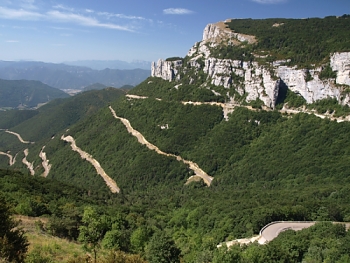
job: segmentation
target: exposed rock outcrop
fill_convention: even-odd
[[[223,59],[212,57],[209,49],[218,45],[238,45],[244,43],[253,43],[256,41],[255,37],[236,33],[227,28],[224,22],[220,22],[215,24],[210,24],[206,26],[203,32],[203,38],[201,42],[197,42],[189,51],[187,55],[189,59],[186,65],[182,65],[182,60],[172,62],[161,60],[152,64],[152,72],[151,76],[158,77],[171,81],[180,79],[180,72],[187,67],[195,68],[204,72],[207,76],[208,83],[217,86],[222,86],[228,89],[234,88],[239,95],[245,95],[245,101],[250,102],[259,99],[268,107],[274,108],[281,87],[287,87],[292,91],[302,96],[308,104],[326,98],[336,98],[340,104],[350,104],[350,95],[343,92],[347,86],[350,86],[350,52],[346,52],[330,54],[330,66],[332,70],[336,72],[336,78],[323,80],[318,77],[323,68],[321,67],[310,70],[306,69],[301,69],[284,65],[286,61],[276,61],[269,64],[261,65],[255,62],[245,62],[237,60]],[[236,100],[234,94],[230,94],[231,102]]]
[[[179,69],[182,65],[182,61],[181,60],[171,61],[167,61],[160,59],[159,59],[157,63],[153,62],[152,64],[151,71],[151,76],[155,76],[163,78],[164,80],[168,80],[170,81],[174,80],[176,76],[177,76],[179,80],[180,75],[179,77],[178,72],[179,74],[178,67]]]
[[[342,85],[350,85],[350,52],[344,52],[342,53],[335,53],[331,56],[330,60],[330,64],[331,68],[335,71],[337,71],[337,74],[336,83]]]

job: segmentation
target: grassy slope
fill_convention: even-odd
[[[29,243],[28,254],[33,256],[34,254],[39,255],[44,258],[50,258],[54,262],[65,262],[72,257],[85,255],[81,245],[75,242],[71,242],[67,240],[52,236],[44,232],[39,226],[45,227],[47,223],[47,219],[38,217],[16,216],[15,215],[15,219],[20,221],[20,226],[25,230]]]

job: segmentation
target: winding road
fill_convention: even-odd
[[[15,163],[15,159],[17,155],[17,153],[13,158],[13,156],[8,153],[7,153],[0,151],[0,155],[4,155],[8,157],[9,159],[9,165],[11,166]]]
[[[25,149],[24,152],[24,158],[22,159],[22,163],[25,164],[28,168],[32,176],[36,175],[35,174],[33,163],[31,163],[26,159],[29,153],[29,149]]]
[[[228,114],[232,112],[233,112],[236,107],[244,107],[250,110],[258,111],[257,110],[259,109],[256,109],[251,106],[247,105],[242,105],[237,103],[227,102],[229,103],[209,102],[201,102],[185,101],[180,102],[184,105],[190,104],[191,105],[207,105],[218,106],[222,108],[223,110],[223,115],[225,120],[228,120]],[[350,115],[347,116],[343,118],[344,117],[335,117],[334,118],[332,114],[319,114],[317,113],[313,110],[301,109],[303,110],[297,109],[289,109],[284,107],[280,110],[278,110],[280,113],[295,114],[301,113],[312,114],[322,119],[329,118],[330,120],[334,120],[338,122],[350,121]],[[128,94],[125,96],[131,99],[146,99],[149,97]],[[271,111],[272,109],[263,106],[263,109],[267,111]],[[162,100],[160,99],[156,99],[160,101]]]
[[[301,230],[305,228],[307,228],[316,224],[316,223],[317,222],[314,221],[310,222],[273,222],[269,224],[262,228],[259,235],[260,237],[258,241],[260,244],[264,244],[272,240],[278,236],[281,232],[288,230],[292,230],[296,231]]]
[[[20,134],[7,130],[5,130],[5,132],[16,136],[19,140],[21,143],[28,144],[33,144],[34,142],[27,141],[23,140],[23,139]]]
[[[70,143],[71,145],[72,150],[78,152],[83,160],[84,159],[85,159],[92,164],[95,168],[97,172],[104,180],[106,184],[110,189],[112,193],[118,193],[120,192],[120,188],[119,188],[114,180],[108,176],[98,161],[94,159],[91,155],[81,149],[77,146],[73,137],[72,136],[68,136],[64,137],[64,135],[62,135],[61,140],[63,140]]]
[[[277,237],[280,233],[287,230],[291,230],[298,231],[303,229],[308,228],[319,222],[316,221],[275,221],[277,222],[272,222],[263,227],[260,231],[259,235],[249,238],[238,239],[230,241],[223,243],[228,247],[229,247],[235,244],[242,244],[240,245],[247,244],[257,242],[262,245],[267,243],[271,241]],[[343,224],[346,226],[346,230],[350,228],[350,223],[340,222],[333,222],[333,224]],[[216,247],[220,247],[224,244],[221,243]]]
[[[46,153],[44,152],[45,146],[43,146],[39,154],[39,156],[42,160],[42,165],[44,169],[44,173],[42,175],[43,177],[47,177],[51,169],[52,165],[48,163],[50,162],[49,161],[46,156]]]
[[[154,150],[155,151],[159,154],[167,156],[176,158],[176,160],[181,161],[187,165],[188,165],[191,170],[194,171],[196,177],[203,179],[203,180],[207,186],[210,186],[212,181],[214,178],[210,176],[206,173],[195,163],[191,161],[186,160],[179,156],[172,154],[166,153],[162,151],[156,146],[147,141],[143,135],[138,131],[133,128],[128,120],[124,118],[120,117],[117,116],[115,111],[114,110],[110,105],[109,108],[114,118],[119,119],[126,127],[128,132],[134,136],[136,137],[139,142],[140,143],[147,146],[150,150]],[[193,180],[193,177],[191,177],[187,180]]]

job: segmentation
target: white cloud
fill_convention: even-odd
[[[0,18],[9,19],[28,20],[34,20],[43,19],[45,16],[37,12],[22,10],[24,9],[13,9],[2,7],[0,7]]]
[[[103,23],[92,17],[89,17],[78,14],[72,13],[66,13],[55,10],[56,11],[53,11],[47,12],[48,19],[51,20],[59,22],[69,22],[79,24],[85,26],[95,27],[99,27],[113,29],[127,31],[133,31],[132,29],[128,27],[110,23]]]
[[[61,4],[59,4],[52,7],[55,9],[60,9],[65,11],[74,12],[74,8],[67,7]]]
[[[275,4],[287,2],[287,0],[251,0],[254,2],[262,4]]]
[[[124,19],[137,20],[147,20],[143,17],[137,16],[133,16],[121,14],[116,14],[105,12],[99,12],[97,13],[99,16],[103,16],[107,18],[112,18],[112,17]]]
[[[89,9],[85,9],[85,12],[90,13],[94,13],[94,10]]]
[[[105,23],[100,21],[95,18],[89,16],[85,16],[71,11],[67,12],[65,11],[53,10],[46,13],[42,13],[20,9],[13,9],[0,6],[0,18],[4,19],[17,20],[22,20],[26,21],[31,20],[43,20],[55,22],[64,22],[78,24],[83,26],[107,28],[112,29],[133,32],[132,27],[124,26],[112,23]],[[74,10],[58,4],[55,8],[65,10]],[[28,1],[28,3],[32,1]]]
[[[169,9],[164,9],[163,12],[165,14],[184,15],[187,14],[191,14],[194,12],[192,11],[187,9],[181,8],[167,8]]]

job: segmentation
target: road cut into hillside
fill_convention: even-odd
[[[34,142],[27,141],[23,140],[23,139],[19,133],[18,135],[18,133],[7,130],[5,130],[5,132],[16,136],[18,138],[21,143],[28,144],[33,144]]]
[[[26,159],[29,153],[29,149],[25,149],[24,152],[24,158],[22,159],[22,163],[26,165],[30,172],[33,177],[35,174],[33,163],[31,163]]]
[[[302,110],[298,110],[285,108],[284,107],[278,111],[282,113],[295,114],[302,113],[311,114],[315,115],[315,116],[320,118],[323,119],[327,118],[333,121],[337,121],[338,123],[348,121],[350,121],[350,115],[344,117],[333,117],[333,115],[331,114],[319,114],[313,111],[307,110],[306,109]]]
[[[108,176],[98,161],[94,159],[91,155],[81,149],[77,146],[75,141],[73,137],[71,136],[67,136],[61,135],[61,140],[71,143],[71,146],[72,150],[77,152],[80,154],[81,158],[86,160],[92,164],[95,168],[98,174],[102,177],[106,184],[110,189],[112,193],[119,193],[120,189],[112,178]]]
[[[241,105],[237,104],[229,103],[209,102],[202,102],[184,101],[180,102],[184,105],[196,105],[194,106],[201,105],[207,105],[218,106],[222,108],[223,109],[223,113],[225,120],[228,120],[228,114],[232,112],[233,112],[234,108]],[[128,97],[130,99],[146,99],[149,97],[136,95],[128,94],[125,96]],[[162,100],[158,98],[156,100],[160,101]]]
[[[189,166],[190,169],[194,171],[196,177],[200,177],[204,181],[207,186],[210,186],[212,181],[214,178],[210,176],[206,173],[195,163],[191,161],[185,160],[181,157],[173,154],[169,154],[162,151],[156,146],[147,141],[143,135],[138,131],[133,128],[130,123],[129,120],[117,116],[114,110],[110,105],[109,107],[111,112],[114,117],[115,118],[120,120],[126,127],[128,132],[137,138],[138,142],[142,144],[147,146],[150,150],[154,150],[155,151],[159,154],[164,155],[169,157],[173,157]]]
[[[14,163],[15,165],[15,159],[17,155],[17,153],[13,158],[13,156],[8,153],[7,153],[0,151],[0,155],[4,155],[8,157],[9,159],[9,164],[11,167]]]
[[[316,221],[308,221],[302,222],[304,221],[297,222],[291,221],[293,222],[273,222],[269,224],[262,228],[259,234],[260,237],[258,241],[260,244],[264,244],[272,240],[277,237],[280,233],[287,230],[291,230],[298,231],[312,226],[316,224]]]
[[[45,146],[43,146],[39,154],[39,156],[42,160],[42,165],[44,169],[44,173],[42,175],[43,177],[47,177],[51,169],[52,164],[49,164],[49,160],[47,159],[46,154],[44,151]]]
[[[236,103],[230,102],[226,103],[212,102],[206,102],[186,101],[185,101],[180,102],[184,105],[196,105],[194,106],[202,105],[207,105],[218,106],[222,108],[223,110],[224,119],[228,121],[228,114],[233,112],[236,107],[244,107],[250,110],[258,111],[257,110],[259,109],[256,109],[251,106],[247,105],[243,105]],[[317,113],[313,110],[301,109],[289,109],[284,107],[281,110],[277,110],[281,113],[294,114],[302,113],[311,114],[322,119],[328,118],[331,120],[339,122],[350,121],[350,115],[343,117],[334,117],[333,114],[321,114]],[[144,96],[134,95],[128,94],[127,97],[131,99],[146,99],[149,97]],[[263,106],[263,109],[267,111],[272,111],[272,109],[268,108],[265,106]],[[156,100],[160,100],[162,99],[158,99]]]
[[[238,239],[221,243],[216,247],[220,247],[224,244],[229,247],[235,244],[242,244],[240,245],[247,244],[257,242],[262,245],[267,243],[271,241],[277,237],[281,232],[289,230],[298,231],[303,229],[308,228],[316,224],[318,221],[275,221],[277,222],[272,222],[263,227],[260,231],[259,235],[249,238]],[[344,224],[347,230],[350,228],[350,223],[340,222],[331,222],[334,224]]]

